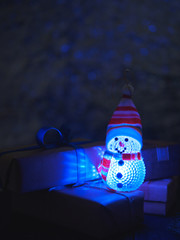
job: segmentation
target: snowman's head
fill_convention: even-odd
[[[106,141],[106,146],[109,151],[115,153],[123,154],[124,153],[136,153],[141,151],[142,145],[142,137],[141,132],[140,132],[136,129],[128,127],[123,127],[121,128],[115,128],[110,130],[112,131],[107,132]]]
[[[117,136],[113,138],[108,142],[107,148],[110,152],[123,154],[124,153],[135,153],[140,152],[141,148],[141,144],[135,139],[131,137],[127,136]]]

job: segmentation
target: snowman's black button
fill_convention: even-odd
[[[118,174],[116,175],[118,179],[122,178],[122,174],[119,172],[120,173],[116,173]]]
[[[123,160],[119,160],[118,163],[119,166],[123,166],[124,165],[124,161]]]
[[[122,183],[118,183],[117,186],[118,188],[122,188],[123,186],[123,184]]]

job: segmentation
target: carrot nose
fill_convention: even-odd
[[[121,142],[119,142],[120,147],[124,147],[124,144]]]

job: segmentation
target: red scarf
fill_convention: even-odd
[[[132,160],[141,160],[141,153],[139,152],[137,153],[130,153],[132,154],[126,153],[122,154],[122,160],[129,160],[127,161]]]

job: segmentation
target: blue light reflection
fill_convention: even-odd
[[[158,31],[157,30],[157,27],[154,25],[149,25],[148,27],[149,31],[154,32]]]

